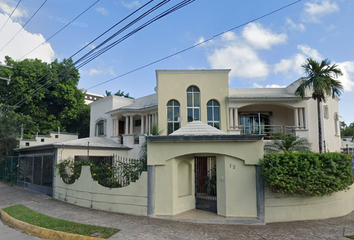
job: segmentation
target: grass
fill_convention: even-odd
[[[82,224],[55,218],[39,213],[28,208],[23,205],[16,205],[10,207],[4,208],[3,211],[4,211],[14,218],[21,221],[26,222],[33,225],[53,230],[89,236],[95,233],[100,233],[102,238],[107,238],[120,231],[119,229],[102,227],[98,226]]]

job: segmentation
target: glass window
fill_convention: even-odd
[[[241,113],[240,116],[240,120],[243,134],[264,134],[270,132],[269,124],[270,120],[270,114],[268,113]]]
[[[180,105],[178,101],[174,100],[170,100],[167,104],[167,133],[170,134],[180,128],[180,122],[178,121],[178,117],[180,117]]]
[[[200,92],[198,87],[194,86],[190,86],[187,90],[187,114],[188,122],[191,122],[196,120],[200,120]]]
[[[220,111],[220,107],[219,103],[215,100],[209,100],[207,104],[207,123],[212,126],[216,128],[220,129]]]
[[[97,125],[97,135],[100,136],[104,135],[105,134],[104,129],[104,121],[102,120],[98,122]]]

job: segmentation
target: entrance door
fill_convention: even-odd
[[[196,209],[200,209],[212,212],[217,213],[217,192],[216,185],[217,187],[216,176],[216,157],[195,157],[195,189],[196,205]]]

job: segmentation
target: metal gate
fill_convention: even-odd
[[[212,212],[217,213],[217,190],[216,185],[217,187],[216,176],[216,157],[195,157],[195,189],[196,205],[196,209],[200,209]]]

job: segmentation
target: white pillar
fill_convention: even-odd
[[[133,127],[134,125],[133,116],[130,116],[130,130],[129,134],[133,134]]]
[[[158,113],[156,113],[155,116],[155,122],[157,126],[158,124]]]
[[[306,112],[304,107],[303,110],[303,114],[304,128],[307,129],[307,117]]]
[[[298,127],[299,126],[298,117],[298,108],[295,108],[294,111],[294,123],[295,127]]]
[[[144,134],[144,115],[141,115],[141,134]]]
[[[304,125],[304,118],[303,114],[304,110],[303,108],[299,108],[299,126],[303,127]]]
[[[231,127],[234,127],[234,121],[233,112],[233,108],[230,108],[229,111],[229,129],[231,129]]]
[[[152,125],[155,124],[155,114],[152,114]]]
[[[148,131],[148,135],[150,135],[151,123],[151,115],[148,115],[148,127],[149,125]]]
[[[238,120],[238,108],[234,108],[234,126],[238,126],[239,125]]]
[[[148,133],[150,128],[149,127],[148,115],[145,115],[145,120],[146,124],[145,125],[146,129],[145,133],[146,132],[147,135]]]
[[[129,119],[128,116],[125,116],[125,134],[129,134],[128,133]]]

